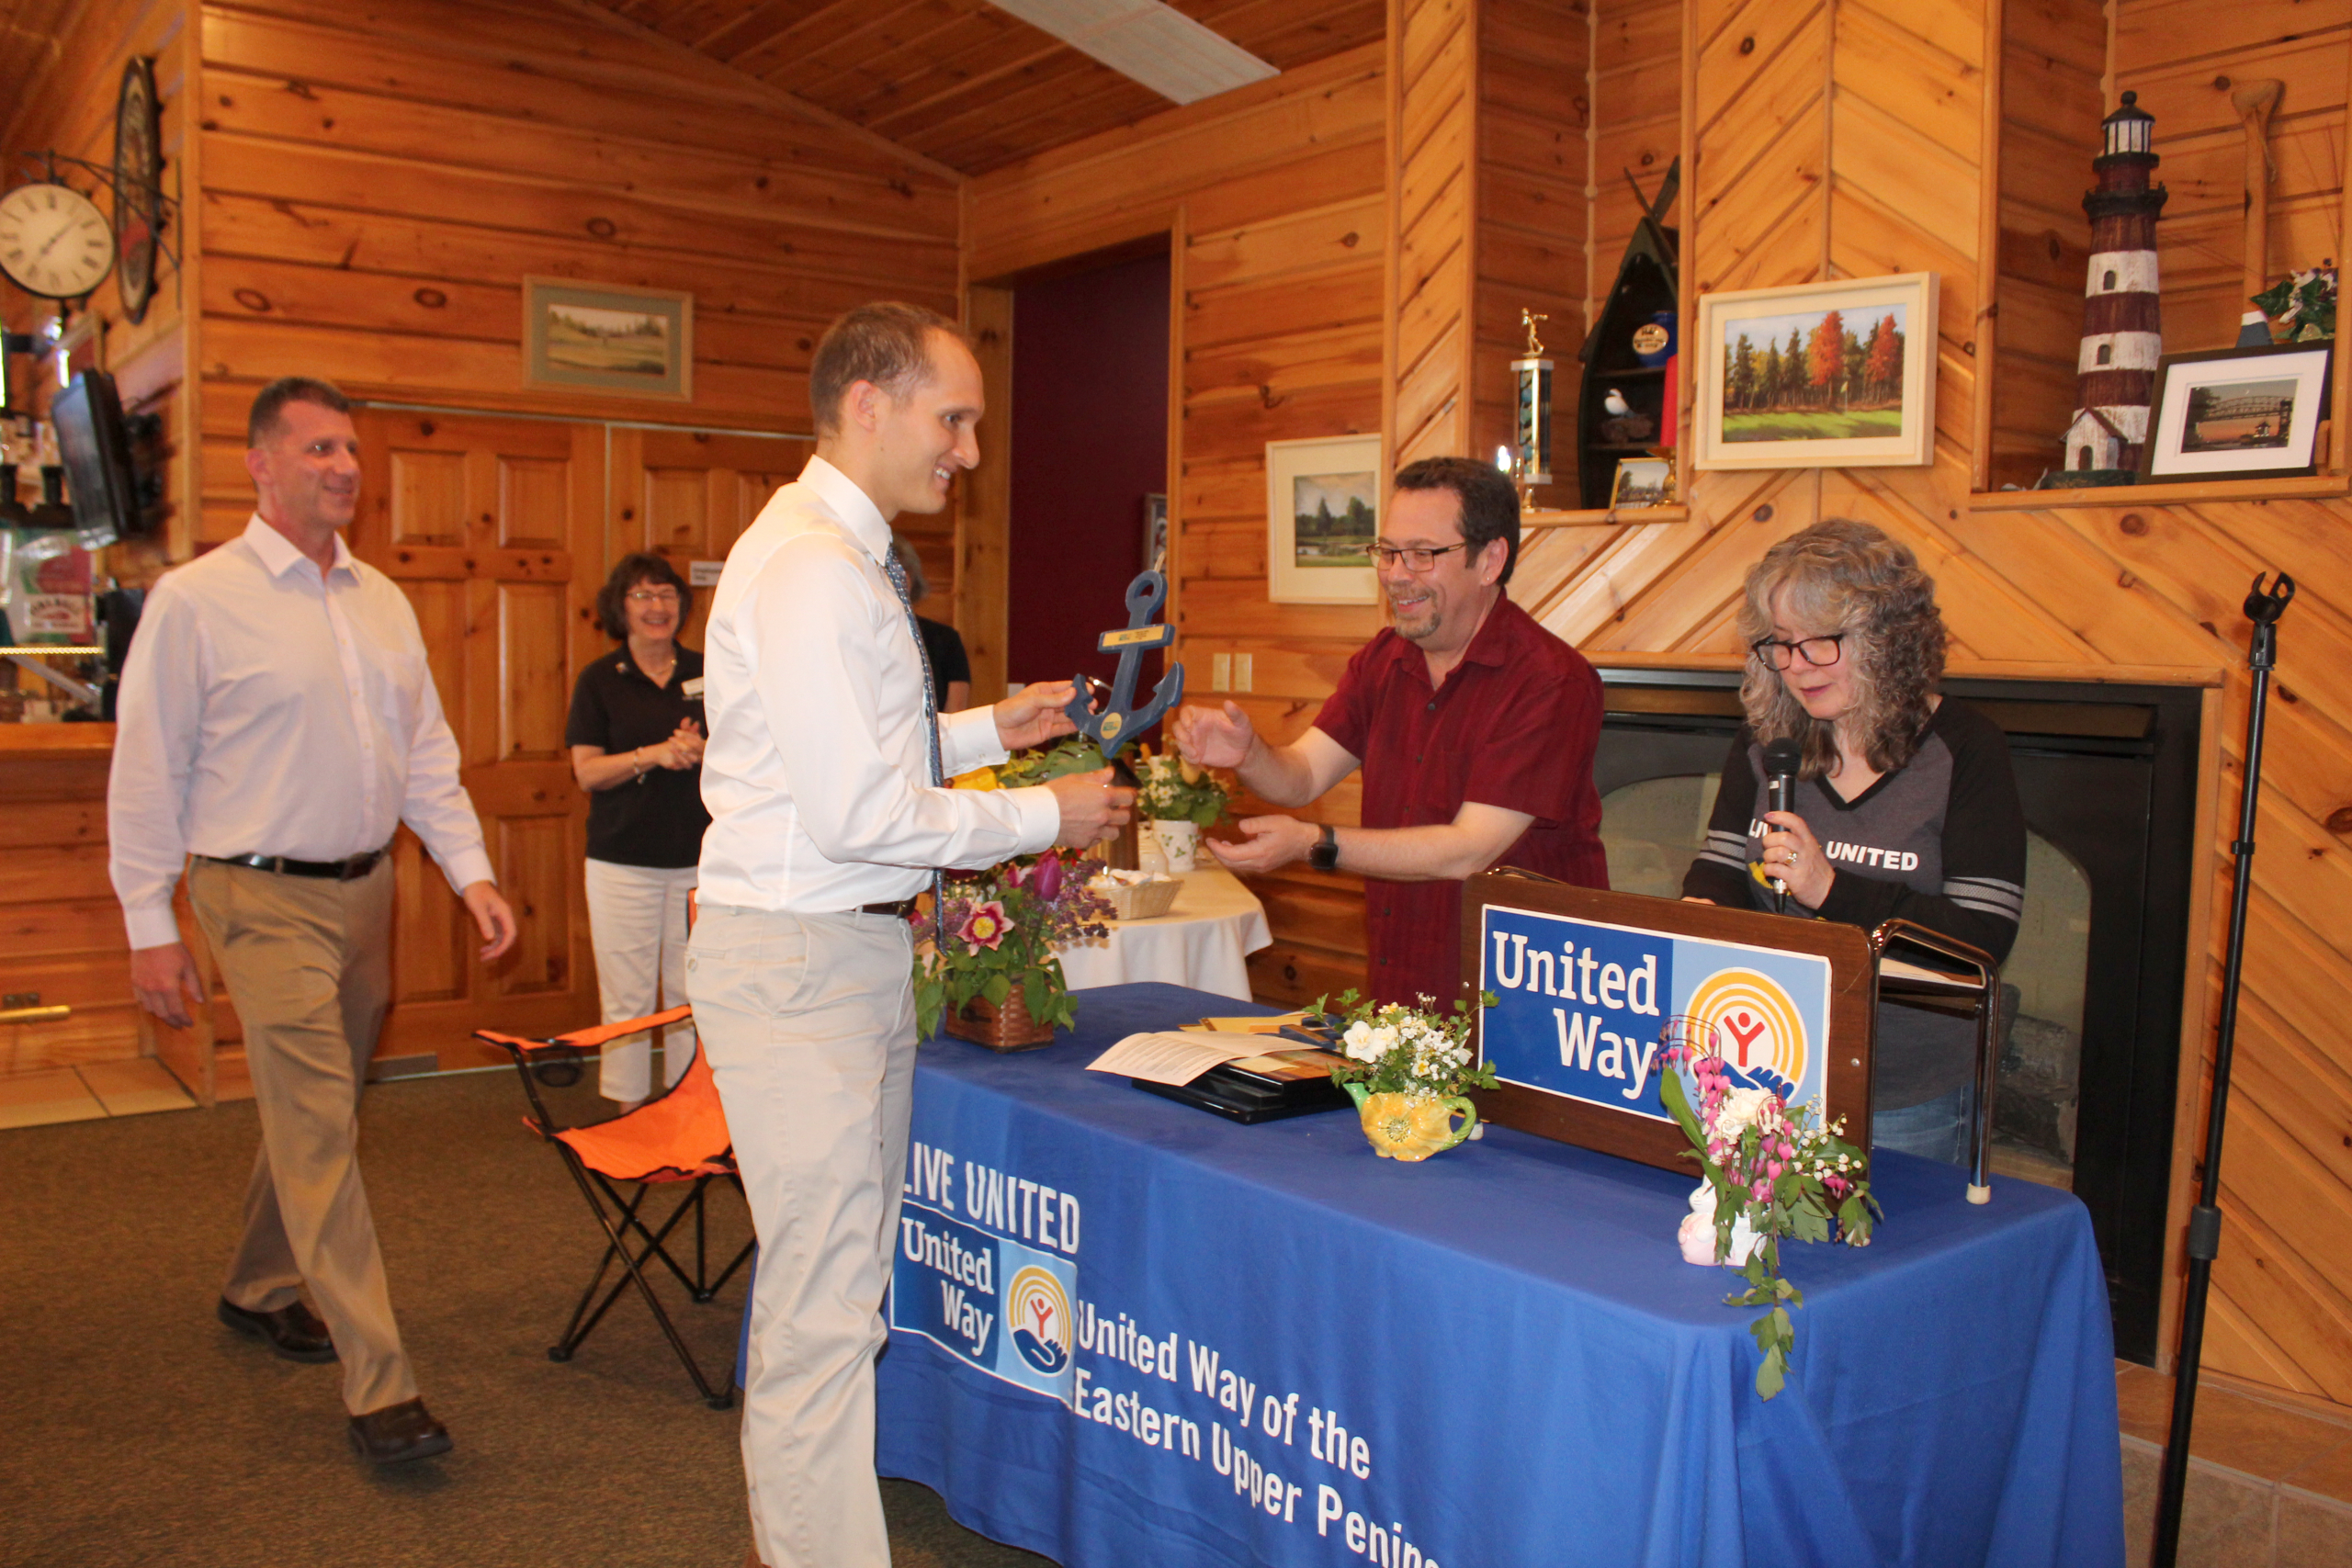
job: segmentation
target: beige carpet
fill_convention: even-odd
[[[519,1123],[525,1101],[510,1072],[391,1083],[371,1089],[363,1111],[363,1163],[398,1312],[426,1402],[457,1438],[452,1455],[379,1472],[360,1466],[346,1448],[335,1367],[288,1364],[211,1316],[258,1133],[252,1105],[0,1131],[0,1563],[9,1568],[738,1568],[749,1543],[734,1413],[706,1408],[639,1301],[625,1297],[570,1364],[546,1359],[602,1244],[562,1167]],[[960,1529],[925,1488],[895,1482],[885,1486],[898,1568],[1009,1568],[1045,1562]],[[707,1369],[729,1368],[744,1292],[741,1278],[706,1307],[667,1290],[673,1317]],[[714,1255],[725,1258],[749,1232],[738,1197],[715,1202]],[[560,1115],[595,1116],[601,1103],[585,1086],[562,1092]]]

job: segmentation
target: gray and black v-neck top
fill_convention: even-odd
[[[1946,697],[1930,718],[1926,736],[1909,761],[1848,802],[1822,779],[1799,782],[1793,807],[1823,845],[1837,875],[1817,917],[1870,929],[1891,918],[1906,919],[2005,959],[2015,939],[2022,908],[2027,833],[2003,730],[1962,702]],[[1761,874],[1764,784],[1762,749],[1744,726],[1730,747],[1703,850],[1685,876],[1685,896],[1770,910],[1774,894]],[[1883,1009],[1876,1102],[1889,1109],[1920,1102],[1967,1081],[1968,1061],[1930,1060],[1906,1047]]]

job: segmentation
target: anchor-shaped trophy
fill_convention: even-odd
[[[1174,637],[1171,626],[1152,624],[1152,617],[1167,598],[1165,575],[1156,568],[1140,572],[1131,582],[1124,599],[1130,615],[1126,627],[1103,633],[1097,643],[1101,651],[1119,653],[1117,671],[1111,690],[1099,713],[1089,704],[1089,679],[1080,673],[1074,682],[1079,691],[1064,711],[1080,732],[1095,742],[1106,762],[1114,762],[1120,751],[1182,697],[1185,672],[1182,663],[1171,663],[1148,701],[1139,709],[1133,705],[1144,651],[1169,646]]]

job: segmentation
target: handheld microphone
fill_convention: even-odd
[[[1800,748],[1794,739],[1783,737],[1769,743],[1763,750],[1762,761],[1767,781],[1768,810],[1778,812],[1792,811],[1798,773],[1801,762]],[[1787,889],[1784,881],[1774,877],[1771,883],[1775,892],[1775,913],[1786,913]]]

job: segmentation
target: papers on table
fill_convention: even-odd
[[[1128,1035],[1088,1066],[1088,1069],[1170,1085],[1187,1085],[1220,1064],[1257,1055],[1259,1036],[1232,1034],[1228,1043],[1216,1035],[1204,1033],[1147,1032]]]
[[[1199,1021],[1198,1029],[1205,1032],[1258,1034],[1272,1034],[1304,1022],[1308,1014],[1302,1010],[1278,1015],[1238,1017],[1205,1017]],[[1193,1026],[1187,1026],[1187,1032],[1193,1032]]]

